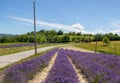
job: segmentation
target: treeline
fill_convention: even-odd
[[[99,34],[95,35],[91,34],[82,34],[80,31],[79,33],[73,32],[65,33],[61,30],[58,31],[54,30],[48,30],[50,31],[46,30],[41,30],[37,32],[37,34],[36,39],[38,43],[62,43],[73,42],[78,43],[83,42],[87,43],[89,42],[96,41],[97,38],[98,41],[102,41],[103,38],[106,37],[110,39],[112,41],[120,40],[120,36],[117,34],[110,33],[108,34]],[[0,43],[13,42],[30,42],[30,43],[34,42],[34,32],[28,32],[28,33],[20,35],[10,36],[8,36],[6,35],[0,38]]]

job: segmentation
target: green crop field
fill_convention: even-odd
[[[104,42],[98,42],[97,47],[97,52],[100,52],[108,54],[115,54],[120,55],[120,41],[112,41],[111,40],[110,45],[107,46],[102,43]],[[95,46],[96,42],[92,42],[90,43],[86,43],[74,44],[74,46],[81,48],[83,48],[91,50],[95,50]]]

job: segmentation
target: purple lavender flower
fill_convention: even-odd
[[[75,64],[78,69],[82,69],[83,74],[86,75],[87,79],[91,82],[90,83],[98,82],[96,83],[120,83],[120,76],[119,76],[120,74],[116,73],[114,70],[115,67],[120,65],[118,64],[120,63],[118,63],[120,59],[120,57],[113,55],[99,54],[89,53],[76,51],[70,50],[66,50],[66,54],[69,55],[69,56]],[[116,71],[118,71],[117,69]]]
[[[64,50],[61,49],[59,52],[54,64],[51,70],[50,70],[49,74],[44,82],[45,83],[79,83],[76,73],[68,59],[66,53],[65,55]]]
[[[4,73],[4,77],[3,82],[8,83],[25,83],[29,80],[32,79],[35,74],[46,66],[47,66],[49,62],[52,57],[56,52],[58,49],[57,48],[49,52],[47,52],[47,53],[43,55],[32,59],[24,62],[20,64],[16,64],[10,67],[3,72]],[[47,64],[44,64],[45,63]]]

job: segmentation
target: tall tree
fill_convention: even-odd
[[[57,35],[63,35],[63,31],[61,30],[60,29],[57,33]]]
[[[110,39],[106,36],[105,36],[102,41],[104,41],[102,42],[106,45],[109,45],[110,41]]]
[[[70,36],[68,35],[64,35],[62,38],[62,43],[65,43],[70,42]]]

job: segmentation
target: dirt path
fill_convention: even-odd
[[[73,64],[71,59],[68,57],[68,58],[74,69],[77,74],[77,75],[79,82],[80,83],[89,83],[87,81],[84,77],[84,74],[83,76],[81,72],[80,74],[80,69],[76,69],[75,65]]]
[[[85,49],[72,46],[66,46],[61,48],[66,49],[72,50],[84,52],[89,52],[94,53],[94,51],[92,51]]]
[[[43,70],[41,70],[43,71],[38,73],[35,75],[35,79],[34,77],[32,81],[31,79],[28,83],[40,83],[45,80],[45,79],[47,76],[49,71],[52,67],[57,56],[57,52],[52,58],[50,61],[48,66]]]

